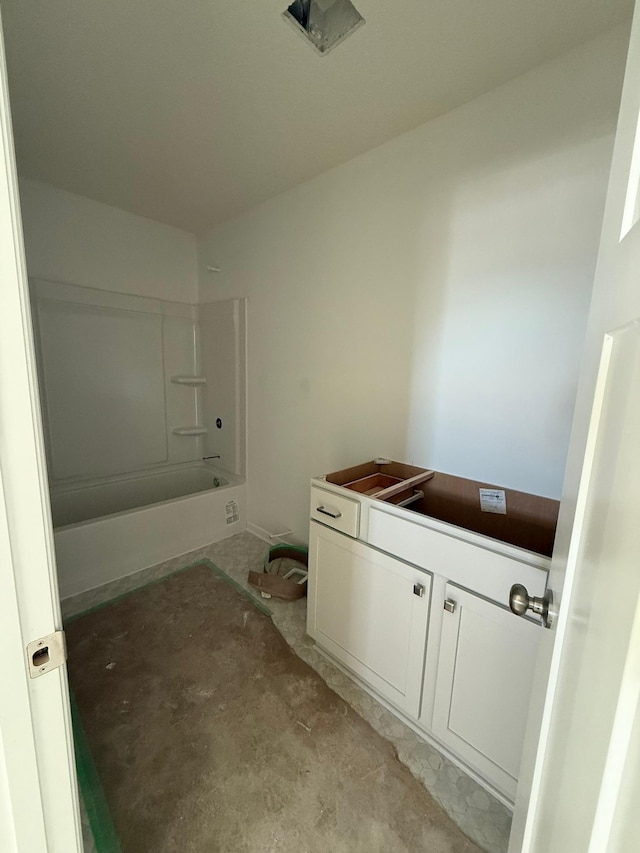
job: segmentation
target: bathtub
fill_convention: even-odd
[[[65,598],[91,589],[246,529],[246,485],[240,478],[204,463],[191,463],[156,471],[54,487],[50,492],[60,596]]]

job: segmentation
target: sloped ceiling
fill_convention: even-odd
[[[5,0],[2,6],[18,166],[21,174],[196,233],[257,203],[447,111],[626,20],[632,12],[633,0],[356,0],[366,24],[323,58],[282,19],[287,0]]]

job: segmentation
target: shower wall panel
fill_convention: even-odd
[[[195,306],[38,280],[31,282],[44,424],[51,482],[57,482],[121,474],[164,465],[201,459],[203,452],[202,437],[195,435],[175,435],[174,429],[197,427],[201,411],[198,388],[172,383],[172,377],[196,375],[198,368]]]
[[[201,397],[203,392],[196,387],[173,382],[171,377],[182,376],[195,376],[201,373],[198,353],[197,324],[192,317],[163,316],[164,365],[168,449],[171,462],[185,462],[201,459],[204,454],[203,437],[178,435],[172,431],[185,426],[203,426]]]
[[[46,415],[49,431],[52,475],[54,479],[91,475],[96,476],[129,470],[167,461],[167,439],[165,425],[164,379],[162,365],[162,319],[161,315],[42,299],[37,307],[43,367]]]
[[[198,308],[202,372],[207,376],[207,383],[203,391],[203,420],[210,428],[204,440],[205,455],[219,455],[221,468],[241,476],[245,476],[246,442],[246,299],[232,299],[202,304]]]

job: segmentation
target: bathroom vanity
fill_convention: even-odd
[[[307,630],[314,642],[397,714],[466,769],[507,804],[514,801],[535,661],[543,626],[538,616],[514,616],[508,605],[512,584],[524,584],[530,596],[544,596],[558,512],[557,501],[380,459],[312,480]]]

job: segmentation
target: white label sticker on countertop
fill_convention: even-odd
[[[506,498],[504,490],[486,489],[479,489],[480,497],[480,505],[481,511],[486,512],[500,514],[506,514]]]

